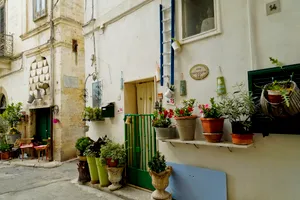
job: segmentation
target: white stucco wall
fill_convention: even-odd
[[[270,1],[252,0],[253,26],[253,49],[254,59],[251,58],[250,49],[247,4],[247,0],[233,0],[229,3],[224,0],[220,0],[222,34],[183,45],[183,51],[175,56],[175,86],[179,88],[180,73],[183,73],[187,83],[187,98],[196,98],[199,103],[208,103],[210,97],[215,96],[217,67],[222,66],[227,88],[231,92],[231,86],[240,81],[247,82],[247,71],[251,70],[251,61],[254,61],[256,69],[271,67],[267,57],[272,56],[287,64],[299,63],[300,59],[297,53],[300,49],[300,41],[298,37],[300,29],[297,25],[300,14],[298,7],[300,2],[291,0],[281,0],[281,7],[282,11],[277,14],[266,16],[264,5]],[[279,200],[283,199],[290,200],[296,199],[300,194],[299,188],[300,182],[297,175],[300,162],[297,158],[300,152],[299,145],[300,137],[289,135],[274,135],[264,138],[260,135],[256,135],[254,148],[230,152],[226,149],[202,146],[198,149],[191,145],[178,144],[175,148],[165,143],[159,143],[159,150],[165,154],[168,161],[219,170],[228,173],[228,200],[255,200],[260,199]],[[155,0],[129,15],[107,26],[104,32],[100,30],[95,31],[96,43],[97,69],[100,75],[99,80],[103,80],[103,101],[116,101],[117,109],[124,106],[123,91],[120,90],[120,71],[124,71],[125,82],[149,77],[155,75],[156,62],[159,62],[159,19],[158,6],[161,1]],[[88,135],[95,139],[100,136],[107,134],[116,141],[124,142],[123,115],[118,113],[114,119],[108,119],[104,122],[91,122]],[[205,64],[210,68],[210,75],[203,81],[195,81],[189,77],[189,69],[196,64]],[[113,6],[112,1],[104,1],[96,11],[103,10],[106,16],[113,16],[119,14]],[[86,57],[90,58],[93,53],[92,34],[87,34],[85,38]],[[97,27],[103,23],[103,19],[97,18],[96,22],[85,28],[84,32],[90,32],[93,26]],[[94,70],[91,66],[91,61],[86,59],[86,74],[90,73]],[[90,96],[91,94],[91,79],[87,83]],[[165,87],[158,86],[158,91],[165,91]],[[177,103],[182,99],[178,94],[176,98]],[[130,0],[123,0],[124,5],[129,4]],[[226,133],[231,132],[227,122]],[[92,1],[88,1],[87,7],[91,6]],[[96,13],[96,16],[102,16],[104,13]],[[91,106],[91,97],[87,104]],[[86,11],[86,16],[91,16]],[[198,138],[202,138],[199,132]],[[118,95],[122,97],[119,101]]]

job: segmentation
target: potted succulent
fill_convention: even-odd
[[[156,138],[159,139],[171,139],[175,137],[176,131],[175,133],[176,129],[174,126],[171,126],[171,118],[173,117],[174,113],[172,109],[166,110],[168,109],[163,108],[159,108],[154,111],[154,117],[152,121],[152,125],[155,129],[156,133]]]
[[[0,146],[1,158],[3,160],[8,160],[10,157],[10,153],[11,149],[10,145],[4,142],[1,142]]]
[[[156,189],[151,195],[152,199],[172,199],[172,195],[166,191],[164,190],[168,187],[169,183],[169,178],[172,172],[172,167],[169,166],[167,167],[164,155],[161,155],[161,153],[157,151],[156,155],[148,162],[149,172],[150,175],[152,179],[152,184],[155,189]]]
[[[108,187],[111,191],[117,190],[123,186],[119,183],[122,179],[122,175],[126,161],[126,150],[124,146],[120,144],[112,142],[108,142],[107,144],[101,147],[101,159],[105,162],[106,160],[109,181],[113,184]]]
[[[101,153],[101,147],[107,144],[107,142],[111,142],[110,141],[107,137],[108,136],[103,136],[105,137],[99,137],[99,138],[93,145],[94,149],[96,150],[98,149],[95,159],[96,161],[96,165],[100,182],[100,186],[103,187],[105,187],[109,185],[108,174],[106,167],[106,162],[102,162],[101,159],[100,155]]]
[[[253,143],[253,133],[250,132],[251,123],[250,119],[256,112],[256,108],[252,96],[249,92],[244,89],[244,83],[238,84],[234,87],[237,90],[231,95],[224,96],[220,103],[221,113],[228,118],[231,123],[232,127],[232,143],[240,145],[245,145]]]
[[[1,115],[2,118],[7,121],[10,127],[11,128],[6,137],[8,143],[10,144],[14,144],[16,140],[20,138],[21,136],[20,132],[16,129],[17,124],[21,121],[23,115],[22,115],[21,111],[22,107],[22,103],[18,103],[16,104],[12,103],[7,105],[6,109]]]
[[[176,121],[179,134],[180,140],[194,140],[195,131],[196,125],[196,120],[197,116],[196,115],[192,115],[194,108],[195,99],[188,99],[190,100],[185,100],[181,103],[183,103],[183,107],[179,108],[177,107],[175,110],[174,118]]]
[[[211,107],[209,104],[201,105],[200,103],[199,107],[198,105],[200,112],[203,116],[201,119],[203,130],[203,134],[205,137],[207,142],[210,142],[215,143],[220,142],[223,134],[224,117],[223,119],[220,106],[215,102],[214,98],[210,98]]]

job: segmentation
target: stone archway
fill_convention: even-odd
[[[2,87],[0,87],[0,114],[1,114],[5,111],[7,103],[7,95],[6,90]]]

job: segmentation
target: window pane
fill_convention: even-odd
[[[46,8],[46,0],[40,0],[41,2],[41,10],[45,10]]]
[[[41,4],[40,0],[35,0],[36,13],[39,13],[41,10]]]
[[[183,27],[183,38],[189,37],[197,34],[205,32],[211,30],[215,28],[214,11],[214,0],[182,0],[182,11],[183,17],[182,15],[183,23],[182,21]]]

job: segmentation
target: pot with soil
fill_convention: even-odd
[[[254,134],[249,131],[249,128],[244,125],[243,122],[233,122],[231,123],[232,127],[232,142],[233,144],[242,145],[248,145],[253,143],[253,136]]]
[[[174,113],[172,109],[170,109],[168,110],[162,107],[158,107],[153,113],[154,117],[152,121],[152,126],[154,127],[156,134],[156,138],[160,140],[169,139],[175,138],[176,134],[176,127],[171,125],[171,118],[172,118]]]
[[[88,166],[86,155],[85,157],[84,153],[88,146],[92,144],[94,142],[88,137],[82,137],[78,139],[75,146],[77,150],[78,154],[78,159],[79,161],[77,165],[78,167],[79,176],[78,178],[78,182],[85,183],[90,181],[91,179],[89,169],[89,164]]]
[[[220,142],[223,135],[223,132],[224,118],[221,117],[222,115],[220,106],[214,101],[214,97],[210,99],[211,107],[209,104],[201,105],[201,104],[198,106],[201,114],[204,116],[200,118],[202,123],[203,133],[207,142],[216,143]]]

